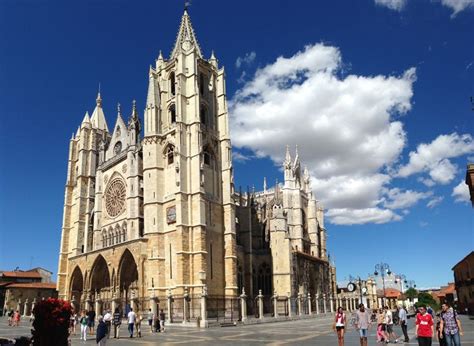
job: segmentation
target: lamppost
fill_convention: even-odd
[[[384,306],[385,300],[384,302],[385,296],[385,274],[390,275],[391,275],[391,273],[389,265],[386,263],[381,262],[381,263],[375,265],[375,269],[374,274],[375,276],[381,275],[383,285],[383,289],[382,306]]]
[[[407,287],[412,288],[416,288],[416,285],[414,280],[405,280],[405,285],[406,283]]]
[[[407,282],[406,276],[404,274],[400,274],[395,276],[395,284],[400,283],[400,290],[402,294],[404,292],[403,288],[404,286]]]

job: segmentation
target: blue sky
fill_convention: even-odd
[[[327,210],[328,248],[336,262],[339,280],[350,275],[368,275],[380,261],[388,262],[393,270],[415,280],[419,286],[436,286],[452,280],[451,267],[473,249],[473,210],[466,200],[467,187],[462,185],[468,160],[474,161],[473,118],[469,97],[474,95],[473,0],[464,9],[457,0],[272,1],[245,1],[233,2],[194,0],[189,10],[201,48],[207,58],[213,49],[221,66],[225,66],[234,148],[236,185],[261,187],[265,175],[270,183],[283,177],[278,166],[288,143],[294,155],[295,145],[312,175],[315,194]],[[109,127],[115,122],[116,104],[120,101],[124,115],[130,114],[132,100],[136,98],[138,108],[143,110],[146,94],[148,70],[161,49],[166,56],[172,48],[183,9],[181,1],[23,1],[0,1],[0,152],[2,159],[0,175],[0,269],[41,266],[56,272],[61,225],[69,139],[87,111],[93,111],[99,81],[101,85],[104,108]]]

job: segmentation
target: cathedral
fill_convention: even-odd
[[[222,300],[223,304],[208,305],[209,310],[225,310],[236,307],[226,302],[247,296],[250,310],[256,297],[283,297],[335,295],[335,269],[328,259],[323,209],[312,193],[308,169],[302,169],[297,151],[292,157],[288,148],[283,166],[284,181],[268,188],[265,179],[262,191],[234,189],[231,138],[227,105],[224,68],[220,66],[213,52],[208,60],[203,56],[188,14],[185,9],[173,50],[167,60],[160,54],[148,75],[148,90],[142,123],[134,101],[130,116],[123,115],[119,104],[115,123],[111,129],[107,124],[99,92],[93,114],[86,113],[82,122],[70,141],[57,284],[60,298],[69,300],[79,309],[95,309],[98,314],[106,309],[117,308],[124,312],[131,308],[140,311],[163,309],[171,316],[171,296],[178,306],[179,296],[191,300],[188,317],[199,313],[192,299],[204,296]],[[174,307],[174,314],[180,315],[179,308]],[[268,302],[264,310],[271,309]]]

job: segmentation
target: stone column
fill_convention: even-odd
[[[188,320],[189,315],[188,306],[188,300],[189,296],[187,287],[185,287],[183,297],[183,323],[186,323]]]
[[[34,307],[35,309],[36,302],[36,298],[34,298],[32,304],[30,315],[34,314],[33,313]]]
[[[247,297],[245,293],[245,288],[242,289],[242,293],[240,296],[241,309],[242,317],[242,322],[245,322],[247,319],[247,305],[246,301]]]
[[[298,315],[302,316],[302,300],[301,302],[302,298],[301,293],[298,293],[297,297],[298,311]]]
[[[17,303],[16,312],[17,310],[20,314],[21,304],[21,299],[19,299]]]
[[[168,314],[167,323],[172,323],[172,310],[171,312],[172,306],[172,296],[171,289],[168,289],[167,298],[167,304]]]
[[[327,295],[323,294],[323,312],[326,313],[327,311],[327,305],[326,296]]]
[[[258,299],[259,318],[259,319],[263,319],[264,312],[263,305],[263,298],[262,291],[260,288],[259,293],[257,297]]]
[[[277,293],[278,292],[274,291],[274,294],[272,298],[273,299],[274,311],[274,317],[277,318],[278,316],[278,302],[277,297],[278,299]]]
[[[208,296],[207,290],[207,286],[203,286],[202,292],[201,295],[201,322],[200,326],[206,328],[208,327],[207,310],[207,294]]]
[[[27,316],[28,311],[28,307],[29,301],[27,297],[24,304],[23,316]]]
[[[95,302],[95,308],[96,318],[98,318],[98,317],[101,313],[101,303],[100,298],[97,298]]]
[[[334,298],[331,294],[330,299],[330,312],[333,313],[334,311]]]
[[[320,298],[319,294],[317,294],[315,295],[316,309],[316,314],[319,314],[320,312],[319,298]]]
[[[287,299],[288,307],[288,317],[291,318],[292,316],[292,312],[291,299],[291,295],[289,291],[288,294],[288,301]]]
[[[311,299],[311,295],[308,291],[308,314],[311,315],[312,313]]]

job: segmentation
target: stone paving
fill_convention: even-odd
[[[315,318],[302,320],[229,327],[218,327],[206,329],[202,329],[174,326],[168,327],[165,333],[150,333],[146,326],[142,331],[142,338],[128,338],[126,325],[122,325],[120,339],[109,339],[107,345],[186,345],[190,344],[197,345],[282,345],[337,345],[337,339],[331,328],[331,322],[327,319],[323,320]],[[15,337],[23,335],[29,335],[30,324],[26,321],[22,321],[22,326],[15,328],[7,326],[6,318],[0,318],[0,337]],[[465,332],[462,345],[474,345],[474,319],[470,319],[465,316],[461,316]],[[345,344],[349,346],[359,345],[359,338],[356,330],[349,328],[346,335]],[[72,345],[95,345],[95,339],[92,335],[86,342],[79,340],[79,334],[72,336]],[[413,319],[409,319],[409,329],[410,341],[407,345],[417,345],[414,335]],[[369,332],[369,345],[376,345],[374,328]],[[401,329],[397,326],[394,331],[401,336]],[[434,345],[439,345],[435,340]]]

